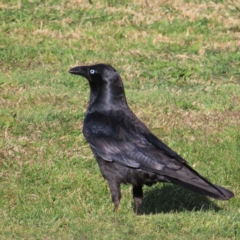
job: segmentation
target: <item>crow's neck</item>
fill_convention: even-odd
[[[95,111],[104,111],[117,110],[121,108],[128,108],[128,107],[123,86],[122,85],[118,86],[111,86],[111,84],[107,84],[100,86],[95,86],[90,84],[91,89],[90,96],[90,100],[88,109],[88,113]]]

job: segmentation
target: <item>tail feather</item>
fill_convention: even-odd
[[[197,193],[210,197],[221,200],[227,200],[235,196],[234,195],[231,191],[230,191],[222,187],[216,185],[210,184],[212,185],[205,186],[199,187],[201,186],[195,186],[193,182],[190,183],[184,182],[178,179],[168,177],[169,180],[173,183],[184,187]],[[206,184],[208,182],[207,180]]]
[[[227,200],[233,197],[234,197],[234,193],[220,186],[212,184],[210,181],[203,177],[197,172],[189,166],[185,165],[181,170],[177,171],[173,174],[172,173],[167,176],[165,176],[169,181],[175,184],[177,184],[195,192],[206,196],[221,200]]]

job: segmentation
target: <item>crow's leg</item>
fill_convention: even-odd
[[[139,212],[142,202],[143,196],[142,186],[133,186],[133,197],[135,205],[135,211],[137,215],[141,212]]]
[[[118,207],[121,199],[121,196],[120,183],[113,181],[108,181],[108,183],[109,185],[112,198],[112,202],[114,203],[114,212],[117,212],[118,211]]]

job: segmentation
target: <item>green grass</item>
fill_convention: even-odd
[[[238,1],[138,1],[134,0],[114,1],[36,1],[13,0],[0,2],[0,197],[0,239],[240,239],[240,233],[240,89],[240,47],[239,42],[240,6]],[[79,64],[90,64],[104,62],[112,64],[122,76],[129,104],[138,117],[161,139],[187,159],[191,166],[215,183],[227,187],[235,193],[235,198],[225,202],[209,199],[173,185],[167,184],[158,184],[150,188],[144,187],[143,216],[134,215],[130,186],[122,186],[122,199],[118,213],[114,213],[107,184],[103,179],[93,156],[81,132],[85,112],[89,98],[89,88],[86,80],[67,74],[70,68]]]

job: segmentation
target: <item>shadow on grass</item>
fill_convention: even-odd
[[[168,213],[172,212],[191,211],[206,211],[210,210],[216,212],[222,209],[219,207],[207,197],[200,195],[183,188],[176,185],[164,185],[163,187],[157,186],[159,187],[150,188],[144,191],[144,197],[141,209],[141,214],[149,214]]]

